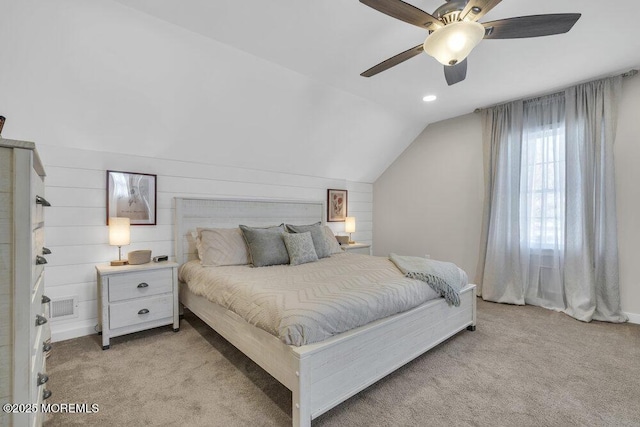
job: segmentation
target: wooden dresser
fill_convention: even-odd
[[[40,426],[44,420],[40,405],[51,393],[46,387],[47,380],[45,359],[50,349],[50,331],[46,316],[48,298],[43,295],[45,254],[50,253],[44,246],[44,212],[49,204],[44,197],[44,170],[33,142],[0,139],[0,399],[3,409],[0,413],[0,426]]]

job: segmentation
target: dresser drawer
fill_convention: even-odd
[[[159,270],[155,270],[124,274],[120,275],[114,275],[109,277],[109,301],[112,302],[125,300],[135,298],[162,294],[172,292],[173,288],[173,282],[172,271],[168,269],[163,269]]]
[[[30,402],[36,402],[42,398],[42,390],[47,386],[39,384],[39,374],[46,375],[45,360],[43,349],[44,331],[42,326],[36,330],[36,334],[31,350],[31,365],[30,369],[31,375],[30,382],[31,380],[30,389]]]
[[[36,203],[36,196],[44,197],[44,192],[45,188],[44,181],[42,177],[38,175],[36,171],[32,169],[31,172],[31,202],[33,207],[32,218],[32,224],[34,228],[44,221],[44,205]]]
[[[37,279],[42,273],[44,269],[44,263],[46,262],[46,258],[43,254],[43,249],[45,237],[44,227],[42,226],[33,230],[32,237],[32,279],[34,284]]]
[[[35,314],[39,315],[44,316],[45,306],[42,302],[42,296],[44,292],[44,274],[41,274],[35,281],[31,294],[31,317],[35,318]]]
[[[164,318],[170,318],[174,315],[173,308],[173,294],[167,294],[146,298],[141,298],[128,301],[110,304],[109,309],[109,329],[115,329],[127,326],[131,326]]]
[[[45,306],[42,302],[42,298],[44,286],[44,274],[37,279],[32,293],[31,308],[31,312],[30,355],[30,365],[29,369],[30,375],[29,381],[32,383],[29,385],[30,395],[30,402],[37,402],[42,391],[43,387],[38,384],[38,374],[46,374],[44,366],[45,362],[45,357],[43,349],[43,343],[46,339],[48,323],[38,324],[38,315],[42,319],[45,313]]]

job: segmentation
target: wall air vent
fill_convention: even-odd
[[[56,321],[74,318],[76,318],[79,316],[78,309],[78,296],[70,296],[72,297],[67,297],[52,299],[50,305],[50,318],[52,321]]]

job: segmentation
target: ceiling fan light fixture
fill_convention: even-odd
[[[476,21],[457,21],[436,30],[428,36],[423,45],[424,51],[442,64],[447,66],[454,65],[464,60],[483,38],[485,34],[485,27]]]

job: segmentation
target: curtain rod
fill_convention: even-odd
[[[639,71],[636,69],[632,69],[627,72],[621,74],[619,75],[624,78],[628,77],[631,77],[637,75]],[[491,108],[494,106],[500,105],[503,103],[498,103],[500,104],[494,104],[493,106],[478,108],[474,109],[474,113],[478,113],[484,110],[484,109]],[[543,96],[549,95],[563,91],[565,89],[560,89],[546,94],[538,95],[533,96],[533,98],[537,98]],[[616,76],[611,76],[614,77]],[[602,77],[605,78],[607,77]]]

